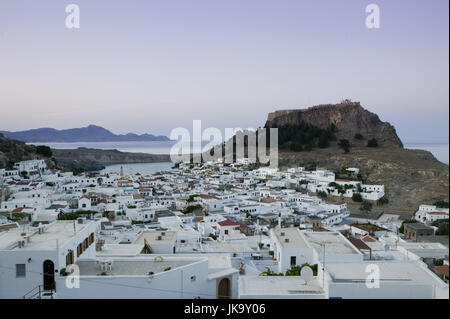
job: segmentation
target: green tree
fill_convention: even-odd
[[[184,213],[187,214],[191,213],[196,210],[202,209],[202,205],[200,204],[195,204],[197,205],[192,205],[188,206],[184,209]]]
[[[318,191],[317,194],[320,198],[325,199],[323,198],[327,198],[327,193],[324,191]]]
[[[200,196],[196,194],[193,195],[190,195],[188,199],[186,201],[190,203],[191,202],[193,202],[195,197]]]
[[[52,152],[50,147],[42,145],[40,145],[36,147],[36,153],[43,156],[48,158],[52,157]]]
[[[319,139],[318,144],[319,148],[325,148],[329,146],[329,137],[327,133],[325,132],[324,132],[319,136]]]
[[[345,152],[345,153],[349,153],[350,149],[350,142],[346,139],[341,139],[338,144],[338,146],[342,148]]]
[[[445,201],[441,200],[437,201],[433,204],[438,208],[449,208],[449,203]]]
[[[360,210],[363,211],[368,212],[372,210],[373,204],[367,201],[363,201],[360,207]]]
[[[362,202],[363,200],[362,195],[359,193],[353,193],[352,198],[353,201],[356,202]]]
[[[389,203],[389,201],[387,197],[385,196],[383,196],[383,197],[377,200],[377,205],[380,206],[384,205]]]
[[[293,151],[297,152],[298,151],[302,151],[303,149],[303,148],[300,142],[294,141],[296,142],[292,142],[289,147],[290,150]]]
[[[367,147],[378,147],[378,143],[376,139],[375,138],[371,138],[373,139],[368,140]]]
[[[445,235],[448,236],[449,234],[449,220],[447,219],[440,219],[442,220],[437,220],[432,223],[433,226],[438,227],[438,228],[435,233],[437,235],[441,236]]]

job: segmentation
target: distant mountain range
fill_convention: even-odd
[[[61,130],[57,130],[52,128],[42,128],[16,132],[0,131],[5,137],[29,143],[38,142],[60,142],[64,143],[77,142],[108,142],[131,141],[171,141],[167,136],[157,136],[150,134],[143,134],[141,135],[130,133],[123,135],[117,135],[102,127],[94,125],[90,125],[86,127]]]

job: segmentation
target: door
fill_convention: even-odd
[[[231,297],[231,283],[229,278],[222,278],[219,282],[217,290],[217,298],[220,299],[230,299]]]
[[[43,276],[44,286],[44,290],[50,290],[55,289],[54,267],[54,263],[50,260],[45,260],[43,264]]]

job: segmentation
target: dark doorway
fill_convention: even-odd
[[[291,266],[295,266],[296,264],[296,256],[291,256],[290,259],[290,264]]]
[[[55,289],[54,267],[54,263],[50,260],[45,260],[43,264],[43,276],[44,286],[44,290],[51,290]]]
[[[229,278],[224,278],[219,281],[219,282],[217,290],[217,298],[220,299],[230,299],[231,297],[231,283]]]

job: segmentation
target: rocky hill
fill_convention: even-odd
[[[300,166],[321,168],[341,172],[344,167],[360,167],[363,182],[370,184],[385,184],[386,196],[390,203],[379,206],[374,203],[372,212],[398,214],[405,218],[410,217],[418,208],[420,204],[431,204],[439,200],[449,201],[449,166],[440,162],[428,151],[403,149],[403,144],[397,135],[395,129],[391,124],[381,121],[377,115],[363,108],[359,102],[346,101],[333,105],[321,105],[304,109],[276,111],[269,114],[265,127],[277,127],[279,140],[279,165],[280,169]],[[307,148],[303,146],[299,152],[282,146],[281,131],[284,139],[290,138],[289,143],[296,143],[297,139],[306,141],[314,146]],[[327,140],[326,146],[320,147],[320,139],[310,133],[329,134],[331,126],[335,126],[333,133],[337,138]],[[352,213],[361,213],[359,204],[352,201],[328,196],[328,201],[346,200]],[[339,145],[340,139],[347,139],[349,143],[348,153]],[[377,147],[367,147],[369,139],[375,139],[379,142]],[[234,140],[229,140],[225,145],[230,145]],[[358,133],[361,138],[354,138]]]
[[[48,167],[54,167],[55,163],[51,159],[44,156],[40,154],[38,154],[37,147],[32,145],[28,145],[23,142],[9,139],[0,134],[0,168],[7,168],[11,169],[14,162],[25,160],[38,159],[46,159]]]
[[[377,115],[363,108],[359,102],[353,102],[346,100],[338,104],[331,104],[315,106],[306,109],[286,110],[280,110],[269,114],[265,127],[279,127],[285,125],[293,125],[308,124],[321,129],[325,130],[334,125],[337,130],[336,134],[338,139],[345,139],[352,140],[356,134],[361,134],[368,139],[375,137],[380,145],[387,146],[402,147],[403,145],[396,133],[395,127],[386,122],[382,122]]]

